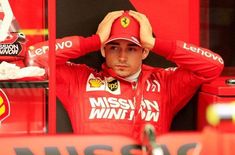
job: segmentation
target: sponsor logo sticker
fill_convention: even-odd
[[[91,78],[89,81],[90,87],[94,88],[98,88],[102,86],[103,84],[104,86],[104,82],[100,79],[96,78]]]
[[[86,91],[106,91],[112,94],[118,95],[119,93],[120,95],[120,82],[117,80],[111,77],[107,77],[103,80],[99,77],[95,77],[94,74],[91,73],[88,78],[87,80],[86,87]]]
[[[86,89],[86,91],[96,91],[101,90],[99,91],[103,90],[104,92],[105,88],[105,82],[101,79],[98,77],[96,77],[92,74],[90,74],[87,80]]]
[[[109,90],[113,91],[117,90],[119,86],[118,87],[118,82],[115,78],[114,80],[110,81],[107,82]]]
[[[0,43],[0,56],[19,56],[21,52],[22,50],[23,52],[25,41],[26,43],[25,36],[21,33],[11,33],[11,36],[7,37],[7,39]]]
[[[116,79],[112,77],[109,77],[105,79],[106,85],[106,91],[107,91],[112,94],[119,95],[121,93],[120,82]]]
[[[8,117],[10,116],[10,104],[8,99],[6,95],[2,89],[0,89],[0,123]]]

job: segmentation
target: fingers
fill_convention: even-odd
[[[102,45],[108,38],[110,34],[111,30],[112,24],[115,20],[116,19],[122,15],[124,11],[122,10],[120,11],[114,11],[107,14],[101,22],[98,27],[96,34],[97,34],[101,37],[100,38]]]
[[[114,11],[107,14],[103,20],[105,22],[110,21],[108,22],[112,21],[111,22],[115,20],[117,18],[122,15],[124,11],[122,10],[118,11]]]
[[[155,38],[153,36],[152,31],[152,27],[148,19],[144,14],[131,10],[129,11],[129,15],[133,16],[139,23],[140,25],[140,40],[143,47],[150,50],[151,49],[153,48],[155,42]]]
[[[144,24],[148,24],[146,25],[151,28],[151,25],[147,17],[145,17],[147,16],[143,14],[132,10],[131,11],[130,9],[129,14],[135,18],[140,24],[140,25]]]
[[[140,22],[145,18],[147,17],[145,15],[135,11],[131,10],[130,9],[129,14],[139,21]]]

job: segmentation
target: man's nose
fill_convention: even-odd
[[[121,49],[119,52],[119,60],[122,61],[126,61],[127,57],[127,55],[124,49]]]

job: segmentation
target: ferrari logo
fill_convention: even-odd
[[[6,109],[6,106],[2,103],[4,103],[3,100],[3,99],[0,95],[0,116],[3,115]]]
[[[5,93],[0,89],[0,122],[1,122],[10,115],[10,106],[9,101]]]
[[[122,17],[124,18],[121,18],[121,23],[122,27],[126,28],[126,26],[127,28],[130,23],[130,19],[126,17]]]

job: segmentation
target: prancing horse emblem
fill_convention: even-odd
[[[127,28],[130,23],[130,19],[126,17],[122,17],[121,19],[121,23],[122,27],[126,28],[126,26]]]

